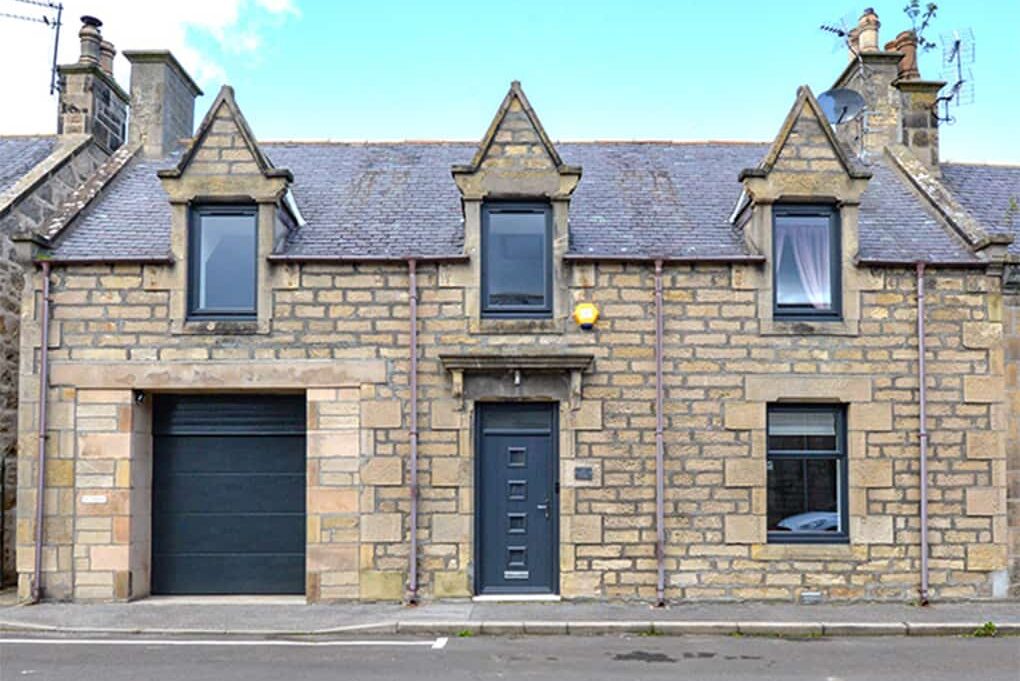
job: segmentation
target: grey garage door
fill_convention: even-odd
[[[305,401],[303,396],[259,395],[156,395],[153,403],[152,592],[156,594],[303,594],[305,590]]]

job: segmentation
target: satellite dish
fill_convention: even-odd
[[[818,101],[828,121],[832,124],[844,123],[854,119],[865,107],[865,101],[861,94],[848,88],[835,88],[819,94]]]

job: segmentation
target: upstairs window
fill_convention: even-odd
[[[774,317],[797,320],[840,319],[840,283],[841,259],[838,212],[833,208],[822,206],[778,206],[774,207],[773,253],[774,289]]]
[[[481,279],[482,315],[488,317],[524,317],[539,318],[552,316],[552,228],[549,206],[537,204],[489,204],[483,207],[481,230]]]
[[[203,206],[192,211],[189,233],[189,272],[188,317],[198,319],[233,319],[250,320],[256,318],[257,208],[253,206]]]
[[[767,521],[769,542],[846,542],[848,537],[847,462],[845,427],[845,411],[839,405],[771,405],[768,411],[767,438]]]

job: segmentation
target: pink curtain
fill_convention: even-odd
[[[798,224],[792,221],[775,230],[777,241],[777,270],[781,268],[785,257],[787,241],[789,242],[797,270],[809,303],[817,309],[826,309],[831,307],[830,276],[831,259],[830,255],[829,230],[816,224]]]

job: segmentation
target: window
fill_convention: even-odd
[[[845,427],[845,412],[841,406],[815,405],[808,406],[774,405],[768,409],[767,442],[767,505],[768,541],[773,542],[844,542],[848,541],[847,466]]]
[[[774,317],[790,319],[840,319],[840,284],[841,260],[838,213],[834,208],[825,206],[777,206],[774,210],[773,250],[774,276]]]
[[[229,319],[254,319],[256,315],[257,207],[225,207],[201,207],[193,210],[189,238],[189,275],[188,318]]]
[[[522,204],[494,204],[483,207],[481,232],[481,275],[482,315],[489,317],[552,317],[552,233],[549,207],[544,205]]]

